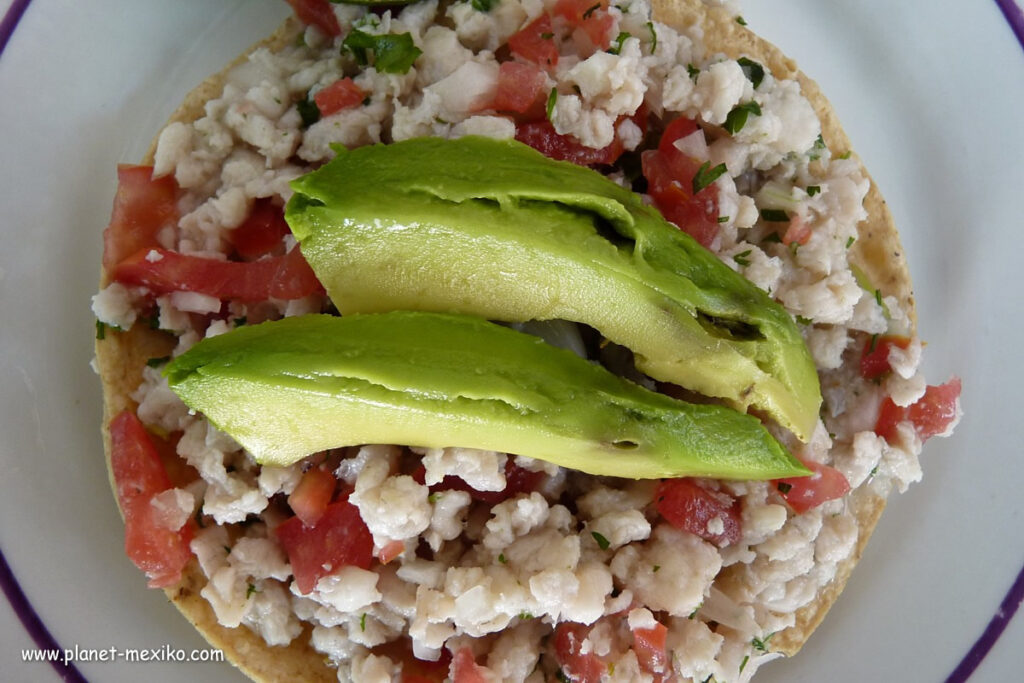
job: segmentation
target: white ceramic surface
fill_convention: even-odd
[[[924,363],[934,384],[955,373],[963,377],[966,417],[953,438],[927,444],[924,481],[894,500],[845,594],[799,658],[765,667],[761,681],[944,681],[983,630],[1024,563],[1021,424],[1016,389],[1024,379],[1016,347],[1023,333],[1019,236],[1024,224],[1016,205],[1024,185],[1024,135],[1018,121],[1024,108],[1024,53],[993,1],[940,0],[924,3],[747,0],[743,12],[750,26],[782,46],[830,95],[855,145],[888,199],[903,235],[918,295],[921,334],[930,342]],[[101,462],[99,384],[89,367],[93,330],[89,301],[97,281],[102,229],[108,219],[117,163],[136,160],[186,91],[274,27],[289,10],[280,0],[177,0],[172,3],[33,0],[0,60],[0,226],[5,244],[0,256],[0,548],[43,621],[63,647],[205,647],[204,643],[121,554],[121,527]],[[227,665],[78,663],[89,681],[243,680]],[[6,604],[0,607],[0,670],[5,681],[58,680],[49,666],[19,661],[29,640]],[[1024,626],[1019,615],[972,680],[1018,680],[1024,659]]]

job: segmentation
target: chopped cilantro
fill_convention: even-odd
[[[365,632],[366,626],[366,619],[367,615],[366,613],[362,613],[360,619],[360,630],[364,632]]]
[[[606,52],[617,55],[620,54],[624,41],[632,35],[629,33],[624,31],[619,33]]]
[[[745,75],[751,82],[756,90],[762,82],[765,74],[764,68],[761,64],[746,57],[742,57],[737,60]]]
[[[781,493],[786,494],[790,492],[792,485],[788,483],[784,482],[780,482],[777,484],[777,488]]]
[[[820,158],[822,151],[826,149],[826,146],[822,137],[821,134],[819,134],[812,147],[809,157],[812,161]]]
[[[709,161],[705,161],[700,167],[694,176],[692,182],[692,190],[695,195],[711,184],[727,171],[725,164],[721,163],[712,168]]]
[[[530,612],[524,611],[519,613],[518,617],[521,619],[526,620],[534,618],[534,617]]]
[[[106,324],[100,320],[96,320],[96,329],[95,340],[104,340],[106,333]]]
[[[555,35],[551,32],[545,32],[540,34],[540,38],[544,40],[551,40],[554,36]]]
[[[814,196],[820,193],[821,189],[819,185],[811,185],[806,187],[807,196]]]
[[[874,292],[874,297],[878,305],[881,306],[883,305],[883,302],[881,293],[879,289],[875,289]]]
[[[739,671],[741,674],[749,660],[749,655],[745,655],[741,663],[739,669]]]
[[[593,15],[596,10],[600,9],[601,5],[600,3],[596,3],[590,7],[584,12],[582,16],[584,20],[588,19]]]
[[[869,474],[869,477],[873,477],[877,474],[878,466],[876,465],[877,466],[873,467]]]
[[[249,583],[247,588],[246,597],[247,601],[251,597],[253,593],[258,592],[258,590],[253,583]]]
[[[762,209],[759,214],[763,220],[770,222],[787,222],[791,219],[785,210],[777,209]]]
[[[646,25],[651,35],[651,54],[656,50],[658,42],[657,35],[653,22],[648,21]]]
[[[847,241],[846,244],[846,248],[848,249],[855,243],[856,239],[854,236],[850,236]]]
[[[810,325],[813,321],[809,318],[803,316],[797,315],[796,318],[797,322],[802,325]]]
[[[437,502],[441,498],[441,494],[437,492],[433,492],[428,495],[428,503],[433,504]]]
[[[233,320],[235,327],[240,327],[246,325],[247,321],[247,316],[241,316]]]
[[[556,673],[556,679],[561,683],[572,683],[572,681],[560,668]]]
[[[156,368],[161,366],[165,364],[170,360],[170,356],[164,356],[162,357],[156,357],[148,359],[146,363],[148,367],[152,368]]]
[[[871,337],[869,348],[869,353],[874,352],[879,338],[879,334],[875,333]]]
[[[730,217],[728,216],[720,216],[716,219],[718,223],[726,223],[729,221]]]
[[[750,265],[749,255],[750,255],[752,250],[748,249],[733,256],[733,260],[740,266],[746,266]]]
[[[610,543],[606,537],[595,531],[591,533],[601,550],[606,550],[610,547]]]
[[[843,160],[848,159],[851,157],[852,152],[851,150],[847,150],[847,151],[840,155],[838,158]]]
[[[407,73],[412,64],[423,52],[415,46],[410,33],[374,35],[366,33],[358,29],[352,29],[341,45],[352,53],[358,64],[365,66],[369,63],[368,51],[372,50],[374,55],[374,66],[378,72],[398,74]]]
[[[661,565],[654,565],[652,568],[652,572],[655,573],[659,571],[661,567]]]
[[[508,561],[506,557],[503,553],[500,553],[497,559],[502,564],[506,564]]]
[[[696,82],[697,79],[700,73],[700,69],[695,66],[691,63],[688,63],[686,68],[689,75],[692,80]]]
[[[756,638],[756,637],[752,639],[751,643],[755,650],[763,652],[767,652],[767,647],[768,643],[774,634],[774,632],[770,633],[762,639]]]
[[[724,125],[725,130],[731,134],[735,134],[744,128],[750,114],[761,115],[761,109],[758,103],[754,101],[750,101],[739,105],[729,112],[726,118]]]
[[[546,114],[548,119],[550,120],[554,110],[557,101],[558,93],[556,88],[552,87],[547,99],[546,108]]]
[[[471,0],[471,6],[475,9],[482,12],[487,12],[491,10],[494,6],[498,0]]]
[[[741,16],[737,16],[735,20],[739,25],[743,26],[747,26],[747,23],[745,19]]]
[[[307,128],[320,120],[320,111],[317,105],[308,96],[297,102],[296,107],[301,118],[303,127]]]

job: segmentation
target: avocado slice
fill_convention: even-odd
[[[821,398],[816,369],[792,317],[761,290],[728,267],[631,192],[590,169],[549,159],[519,142],[467,137],[456,140],[424,138],[347,150],[338,147],[336,159],[291,183],[295,192],[285,216],[307,259],[341,313],[408,309],[459,312],[507,322],[562,319],[589,324],[608,339],[633,351],[637,367],[653,378],[726,400],[737,409],[758,408],[806,442],[816,424]]]
[[[172,391],[247,449],[262,464],[287,465],[321,450],[370,443],[390,443],[426,447],[463,446],[522,454],[593,474],[635,478],[694,476],[751,479],[779,478],[809,473],[768,432],[757,419],[722,406],[689,404],[642,388],[543,340],[472,316],[398,311],[383,314],[307,315],[245,327],[204,340],[169,363],[164,372]]]

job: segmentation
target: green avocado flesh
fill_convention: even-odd
[[[804,475],[809,472],[770,435],[757,419],[722,406],[689,404],[645,389],[537,338],[473,316],[402,311],[393,313],[301,316],[242,328],[203,340],[164,369],[170,387],[182,400],[236,440],[262,464],[287,465],[313,453],[337,447],[377,443],[427,447],[470,447],[525,455],[593,474],[635,478],[702,476],[721,478],[762,479]]]
[[[633,351],[637,367],[652,378],[725,400],[737,409],[758,408],[806,442],[816,424],[821,398],[816,370],[796,325],[783,308],[643,202],[639,196],[590,169],[549,159],[519,142],[467,137],[456,140],[426,138],[339,151],[334,161],[292,182],[294,193],[285,216],[307,259],[341,313],[416,310],[465,313],[507,322],[562,319],[588,324],[608,339]]]

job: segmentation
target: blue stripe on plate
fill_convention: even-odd
[[[31,0],[14,0],[0,23],[0,54],[1,56],[20,19]]]

